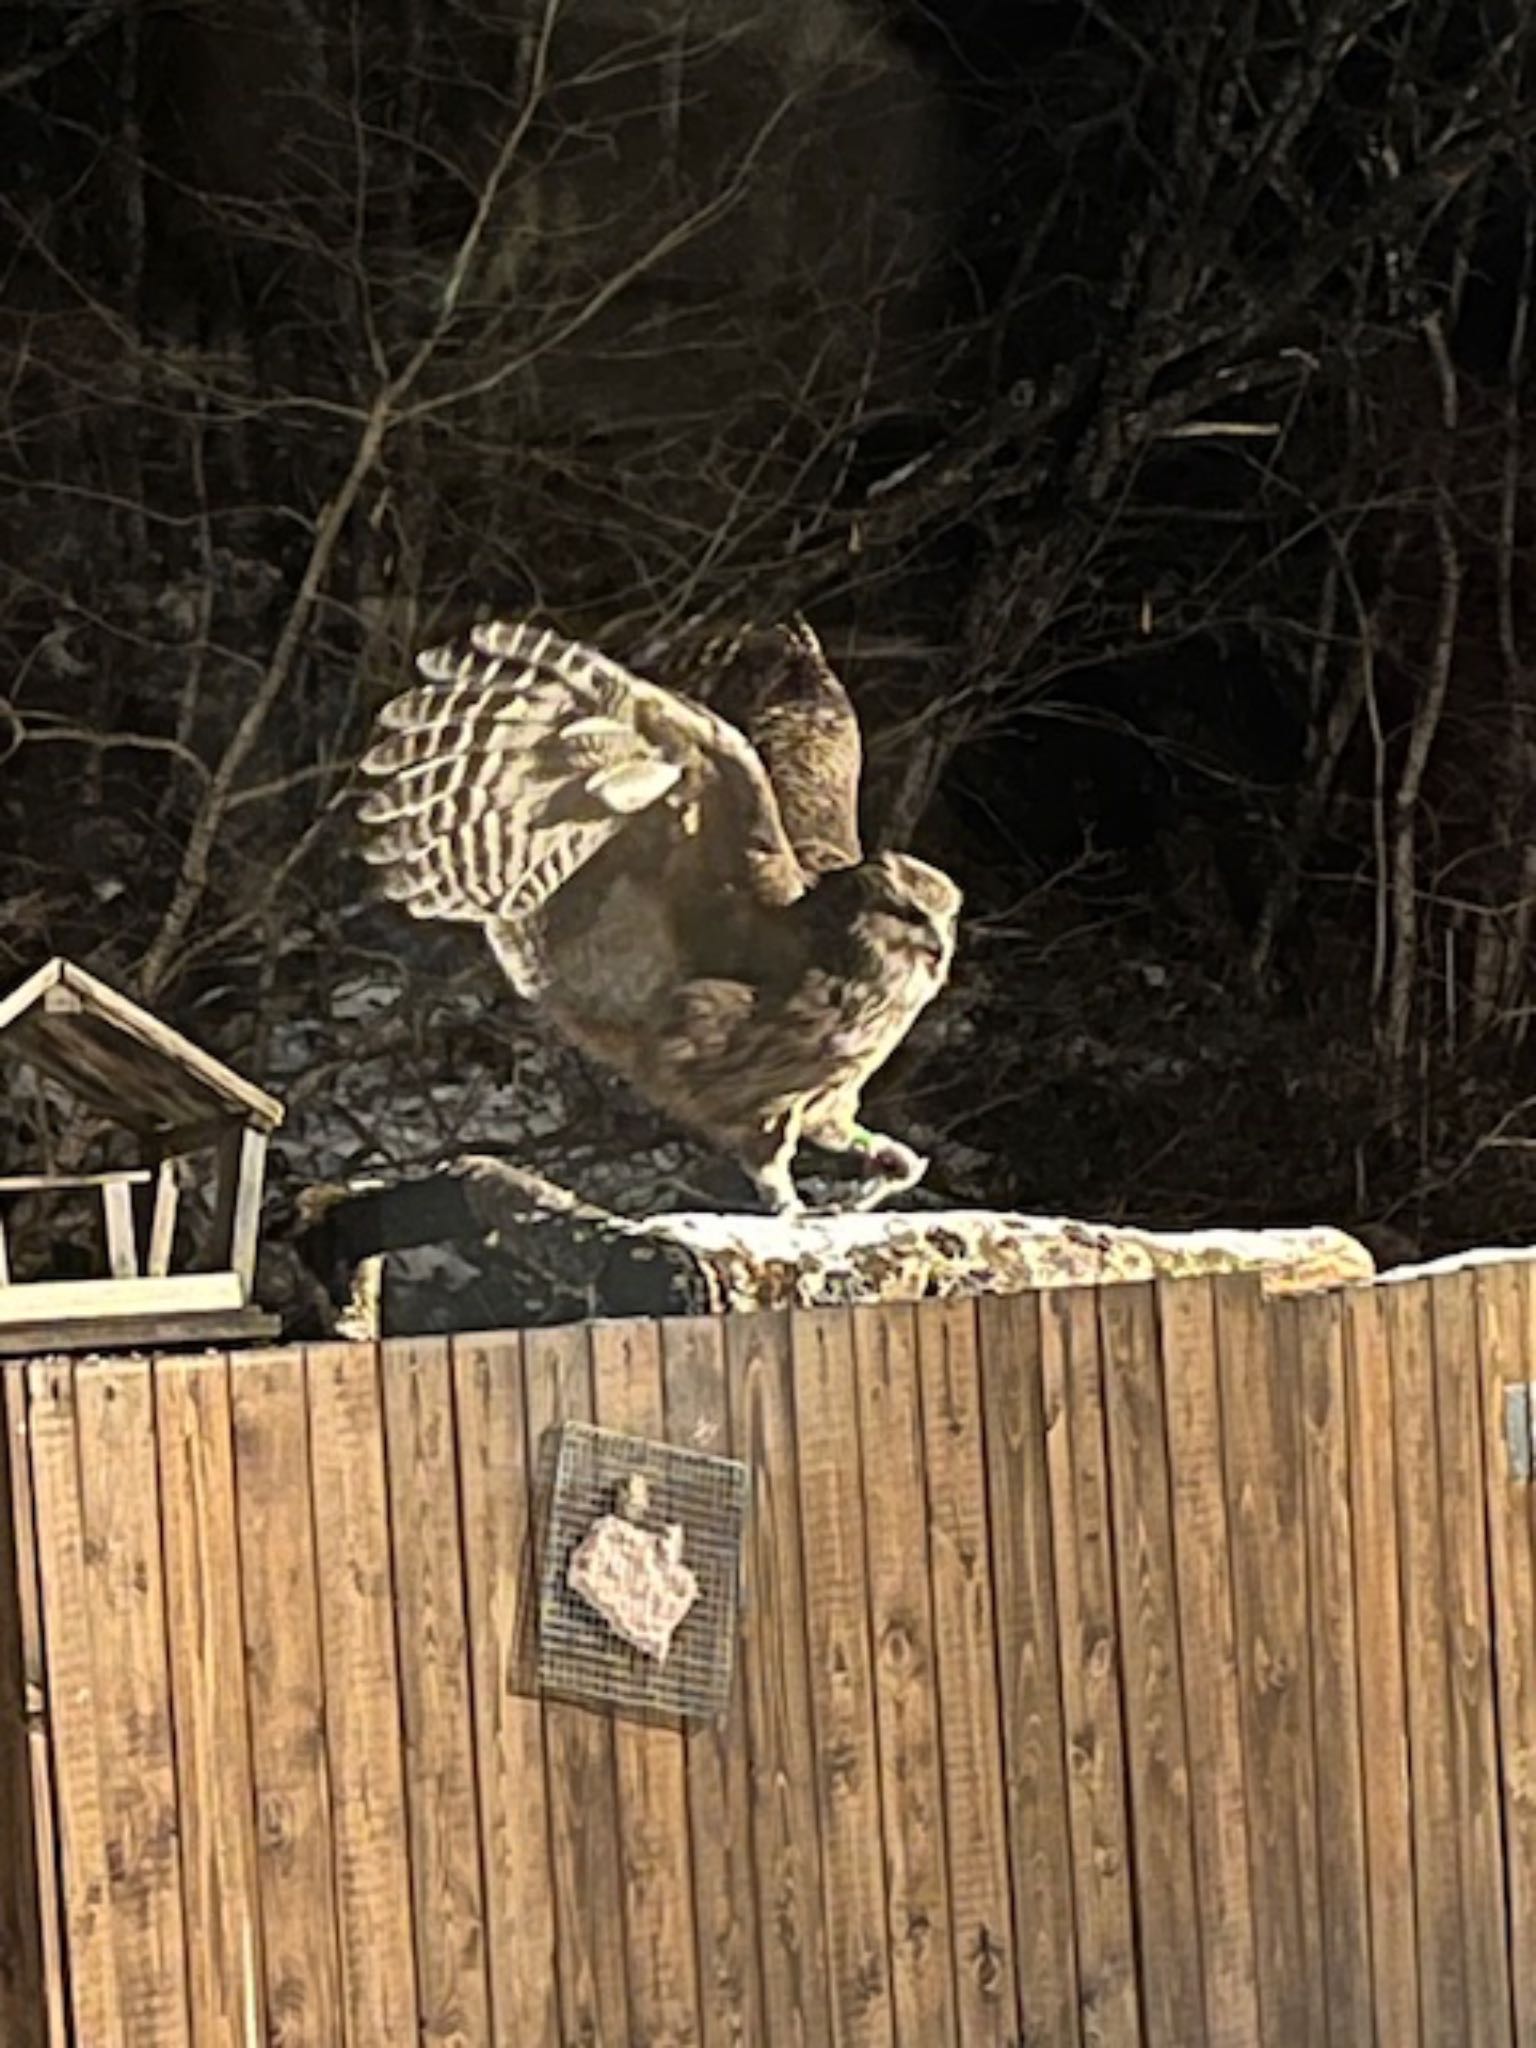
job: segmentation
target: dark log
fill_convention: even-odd
[[[491,1297],[506,1296],[506,1326],[525,1320],[525,1292],[506,1266],[538,1281],[540,1292],[574,1303],[578,1314],[589,1316],[657,1316],[704,1313],[722,1305],[706,1264],[688,1247],[651,1236],[646,1228],[584,1200],[533,1172],[497,1158],[469,1154],[428,1177],[360,1191],[311,1189],[301,1205],[310,1222],[296,1246],[339,1311],[359,1300],[359,1268],[389,1252],[445,1243],[472,1257],[477,1246],[487,1251],[486,1280]],[[354,1321],[351,1334],[366,1334]]]

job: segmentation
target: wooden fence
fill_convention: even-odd
[[[1507,1424],[1536,1354],[1529,1269],[1514,1264],[1267,1305],[1248,1281],[1188,1281],[992,1301],[196,1357],[41,1362],[5,1369],[9,1499],[0,1526],[0,2034],[8,2048],[388,2048],[416,2042],[478,2048],[972,2047],[1399,2048],[1536,2043],[1536,1590],[1530,1484],[1513,1475]],[[690,1734],[532,1696],[525,1680],[532,1451],[566,1417],[741,1455],[753,1466],[742,1656],[728,1721]]]

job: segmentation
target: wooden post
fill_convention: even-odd
[[[109,1267],[113,1279],[133,1279],[139,1276],[137,1235],[133,1203],[133,1186],[128,1180],[113,1178],[104,1181],[101,1189]]]
[[[179,1186],[176,1157],[165,1157],[158,1162],[150,1222],[146,1271],[149,1277],[162,1278],[169,1275],[179,1200]]]
[[[247,1300],[252,1292],[268,1138],[268,1132],[248,1123],[228,1130],[218,1145],[218,1183],[214,1226],[213,1257],[216,1264],[239,1275]]]
[[[30,1494],[27,1473],[24,1370],[0,1368],[0,1845],[0,2040],[9,2048],[63,2048],[62,1975],[54,1882],[48,1731],[41,1714],[42,1653],[31,1538]]]

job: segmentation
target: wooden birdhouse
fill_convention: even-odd
[[[253,1305],[253,1283],[268,1140],[284,1112],[277,1101],[124,996],[69,961],[55,957],[0,1002],[0,1059],[24,1062],[127,1136],[133,1164],[77,1173],[0,1171],[0,1354],[269,1337],[278,1323]],[[87,1200],[99,1210],[102,1271],[90,1277],[16,1276],[7,1238],[5,1207],[21,1197]],[[183,1194],[201,1183],[210,1198],[198,1229]]]

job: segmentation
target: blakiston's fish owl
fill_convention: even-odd
[[[948,977],[961,898],[956,885],[937,869],[901,852],[863,856],[856,817],[862,752],[854,707],[804,624],[738,635],[721,678],[743,704],[740,727],[703,703],[635,674],[592,648],[524,623],[491,623],[417,658],[423,682],[385,706],[362,767],[374,786],[361,805],[365,858],[381,871],[383,890],[415,916],[479,922],[516,992],[539,1007],[569,1040],[740,1162],[775,1212],[798,1207],[791,1167],[802,1138],[834,1152],[865,1181],[862,1207],[916,1182],[928,1163],[908,1147],[858,1124],[859,1095]]]

